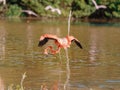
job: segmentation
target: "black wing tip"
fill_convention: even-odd
[[[38,46],[41,47],[47,43],[48,42],[48,38],[44,38],[44,39],[39,41]]]
[[[43,45],[41,41],[40,42],[39,40],[38,47],[42,47]]]
[[[83,49],[83,47],[80,43],[76,44],[82,49]]]
[[[83,49],[83,48],[80,44],[80,48]]]
[[[74,40],[78,47],[80,47],[82,50],[83,48],[79,41]]]
[[[39,40],[38,47],[41,47],[40,41]]]

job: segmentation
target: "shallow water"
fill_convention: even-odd
[[[59,54],[46,56],[43,53],[44,48],[49,45],[54,45],[52,41],[49,42],[44,46],[42,48],[38,47],[38,45],[39,37],[44,34],[47,33],[55,34],[61,37],[64,37],[67,33],[67,23],[56,21],[56,22],[52,21],[48,22],[42,21],[32,21],[28,23],[27,22],[23,20],[24,21],[1,20],[0,23],[0,79],[0,90],[7,90],[9,85],[14,84],[16,87],[16,85],[20,85],[21,78],[23,73],[26,72],[27,77],[25,79],[23,85],[25,88],[25,90],[40,90],[41,86],[45,85],[48,89],[57,90],[52,88],[59,88],[59,90],[119,90],[120,88],[120,32],[120,24],[118,23],[115,24],[111,23],[98,24],[92,23],[72,23],[71,25],[71,29],[70,34],[76,37],[81,43],[84,49],[80,49],[73,43],[71,46],[68,50],[68,57],[70,58],[67,58],[65,50],[61,49],[60,56]]]

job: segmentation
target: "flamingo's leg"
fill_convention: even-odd
[[[57,50],[53,50],[52,46],[51,48],[50,46],[51,54],[55,54],[60,52],[60,48],[59,46]]]
[[[55,54],[59,52],[60,51],[60,47],[59,46],[57,50],[53,50],[53,47],[52,46],[48,46],[44,51],[44,54],[48,54],[48,49],[50,49],[51,54]]]
[[[50,47],[48,45],[48,47],[44,49],[44,54],[48,55],[48,50]]]

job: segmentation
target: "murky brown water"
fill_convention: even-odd
[[[34,21],[29,23],[16,21],[5,21],[1,20],[0,23],[0,90],[7,90],[8,88],[11,84],[18,85],[19,85],[22,77],[22,73],[26,72],[27,76],[25,79],[23,84],[25,88],[25,90],[40,90],[41,86],[45,84],[49,90],[52,88],[59,88],[59,89],[60,90],[120,90],[120,29],[119,24],[114,25],[112,24],[96,24],[96,25],[88,23],[84,24],[82,23],[72,24],[70,34],[74,36],[80,40],[82,45],[84,49],[80,49],[74,44],[71,45],[71,48],[68,49],[69,63],[64,50],[62,50],[60,56],[59,54],[53,55],[43,55],[43,51],[46,46],[48,45],[52,45],[52,42],[48,42],[44,47],[40,48],[38,45],[39,38],[42,34],[49,33],[55,34],[61,37],[65,36],[67,33],[67,24],[65,23],[60,23],[56,21],[55,23],[42,22],[38,21]],[[53,90],[58,90],[58,89],[52,89]]]

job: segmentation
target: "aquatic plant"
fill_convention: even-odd
[[[12,84],[8,86],[8,90],[24,90],[24,88],[23,84],[24,80],[26,77],[26,71],[22,76],[22,77],[21,81],[19,85],[16,85]]]

